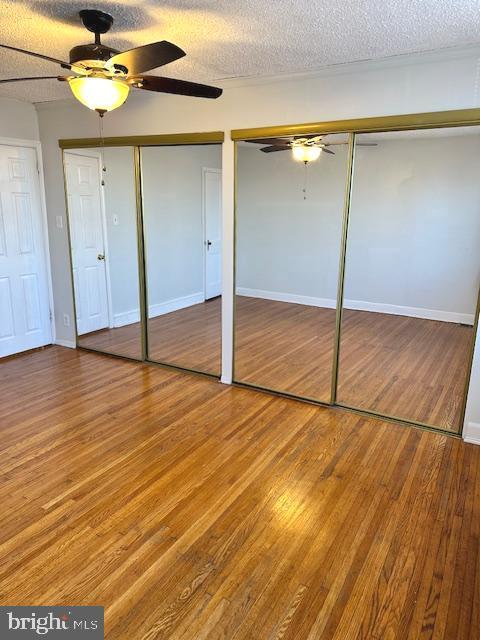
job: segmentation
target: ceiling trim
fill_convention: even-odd
[[[385,116],[300,124],[294,124],[244,129],[236,129],[231,131],[231,139],[235,141],[259,138],[307,134],[346,133],[350,132],[361,133],[387,131],[394,131],[480,125],[480,108],[468,109]]]

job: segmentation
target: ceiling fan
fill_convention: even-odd
[[[127,98],[131,87],[150,91],[206,98],[218,98],[222,93],[222,89],[202,84],[152,75],[144,75],[145,72],[170,63],[186,55],[184,51],[177,46],[167,41],[156,42],[121,52],[101,43],[100,35],[108,32],[113,24],[113,16],[98,10],[87,9],[79,12],[80,17],[86,29],[95,34],[94,43],[75,46],[71,49],[68,62],[1,43],[0,47],[52,62],[76,75],[16,78],[0,80],[0,84],[14,82],[53,79],[68,82],[75,97],[83,104],[101,115],[122,105]]]
[[[295,136],[284,138],[272,138],[252,139],[245,141],[250,143],[267,145],[259,150],[265,153],[270,153],[280,151],[292,151],[292,155],[295,160],[306,163],[317,160],[323,152],[332,155],[336,155],[329,147],[349,144],[346,142],[323,142],[324,135],[308,135],[306,136]],[[377,146],[377,143],[358,143],[358,146]]]

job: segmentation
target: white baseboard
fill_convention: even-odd
[[[135,323],[140,321],[140,314],[139,309],[136,309],[125,312],[118,313],[114,315],[113,326],[116,328],[124,326]]]
[[[336,301],[333,299],[320,298],[309,296],[288,293],[284,293],[271,291],[254,289],[241,287],[237,287],[237,295],[249,297],[259,298],[276,301],[300,304],[310,306],[321,307],[335,309],[336,305]]]
[[[151,318],[192,306],[196,304],[203,303],[205,300],[203,292],[199,292],[189,295],[169,300],[165,302],[157,304],[149,305],[149,317]]]
[[[160,303],[149,305],[149,317],[151,318],[159,316],[204,302],[205,300],[203,292],[196,292],[196,293],[173,299]],[[135,309],[126,312],[122,312],[114,315],[114,327],[116,328],[135,323],[140,321],[140,314],[139,309]]]
[[[58,339],[57,337],[54,342],[55,345],[61,346],[74,349],[76,348],[76,345],[74,341],[68,340]]]
[[[377,303],[352,300],[346,299],[344,305],[346,309],[359,310],[389,314],[406,316],[424,319],[436,320],[446,322],[467,324],[473,326],[474,322],[474,315],[462,313],[431,309],[412,307],[382,303]]]
[[[381,303],[344,299],[344,307],[348,309],[398,315],[456,323],[474,325],[474,314],[469,314],[443,311],[439,310],[411,307]],[[336,300],[323,298],[286,293],[239,287],[237,289],[237,295],[311,306],[333,309],[336,307]]]
[[[463,438],[465,442],[473,444],[480,445],[480,423],[468,422],[465,426],[463,432]]]

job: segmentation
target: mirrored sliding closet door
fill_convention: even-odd
[[[480,132],[478,127],[466,127],[357,135],[346,258],[343,315],[341,334],[337,402],[348,406],[456,432],[460,430],[472,345],[480,275],[478,241],[480,234]]]
[[[236,208],[236,283],[234,377],[235,381],[292,395],[330,403],[336,317],[336,308],[339,262],[349,151],[349,136],[345,134],[319,136],[307,135],[276,139],[250,140],[237,143]]]
[[[152,361],[219,376],[221,363],[221,297],[222,293],[221,272],[222,250],[221,187],[221,144],[184,145],[147,147],[141,149],[141,165],[148,321],[147,328],[148,359]]]
[[[104,149],[71,149],[64,151],[64,157],[76,315],[78,345],[103,352],[138,359],[142,359],[141,321],[140,316],[137,235],[137,216],[133,149],[129,147],[108,147]]]

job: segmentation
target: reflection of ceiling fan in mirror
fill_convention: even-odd
[[[170,63],[186,55],[182,49],[167,41],[156,42],[121,52],[101,43],[100,36],[109,31],[113,23],[113,17],[101,11],[88,9],[80,11],[80,17],[86,29],[96,35],[94,43],[76,46],[71,49],[68,62],[37,53],[2,44],[0,47],[52,62],[76,75],[16,78],[0,80],[0,84],[14,82],[53,79],[67,81],[75,97],[83,104],[101,115],[122,105],[128,96],[131,87],[155,92],[207,98],[218,98],[222,93],[221,89],[206,85],[153,75],[144,75],[145,72]]]
[[[332,155],[336,154],[328,147],[345,145],[349,142],[334,141],[330,142],[324,141],[325,135],[308,135],[306,136],[298,136],[287,138],[274,138],[252,139],[245,141],[251,143],[268,145],[261,148],[260,151],[267,153],[282,151],[292,151],[292,155],[295,160],[306,163],[317,160],[323,152]],[[357,143],[357,146],[377,146],[377,143]]]

